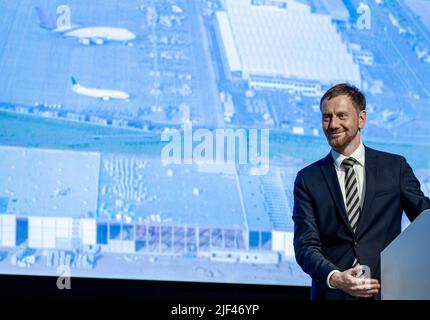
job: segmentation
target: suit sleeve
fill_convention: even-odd
[[[298,263],[306,273],[310,275],[323,289],[327,289],[327,278],[330,272],[339,268],[325,258],[322,252],[322,246],[320,238],[320,233],[317,225],[312,202],[309,196],[302,174],[299,172],[296,178],[294,188],[294,207],[293,211],[294,231],[294,246],[296,258]]]
[[[400,187],[402,208],[405,212],[409,219],[412,221],[423,211],[430,208],[430,199],[424,195],[420,187],[420,183],[414,174],[412,169],[407,162],[405,158],[401,157],[401,178]]]

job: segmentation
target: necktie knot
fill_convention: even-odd
[[[354,158],[350,157],[351,158],[347,158],[342,161],[342,166],[347,170],[353,167],[353,166],[356,162],[356,160]]]

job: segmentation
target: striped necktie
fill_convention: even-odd
[[[343,160],[342,165],[345,170],[345,186],[346,204],[345,202],[349,222],[354,233],[356,232],[356,230],[360,213],[360,204],[358,190],[358,185],[356,175],[353,166],[357,161],[352,157]],[[358,263],[357,258],[355,258],[353,264],[354,268]]]
[[[348,158],[343,160],[342,164],[345,169],[345,185],[346,205],[347,213],[350,224],[352,229],[355,233],[357,226],[358,221],[360,212],[360,204],[358,190],[358,185],[356,175],[353,166],[357,161],[353,158]]]

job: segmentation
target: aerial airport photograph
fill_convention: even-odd
[[[430,194],[430,0],[263,0],[10,0],[0,3],[0,275],[57,276],[65,265],[75,277],[301,286],[309,286],[312,279],[297,265],[293,244],[294,225],[292,220],[294,179],[301,168],[326,155],[330,150],[321,127],[320,98],[335,83],[348,82],[360,88],[367,97],[367,124],[361,135],[366,146],[406,156],[425,194]],[[224,138],[236,145],[250,140],[255,133],[257,149],[266,157],[264,171],[245,149],[245,158],[252,161],[237,162],[241,151],[235,149],[229,161],[197,161],[198,141],[205,135],[205,157],[225,148]],[[192,135],[188,157],[186,143],[187,132]],[[402,226],[409,225],[406,216]]]

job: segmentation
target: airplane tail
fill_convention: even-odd
[[[52,30],[56,29],[56,25],[55,24],[50,18],[40,7],[36,6],[35,9],[36,12],[38,16],[39,21],[39,25],[40,27],[45,29]]]
[[[74,86],[78,85],[78,83],[74,77],[72,75],[71,78],[72,86]]]

